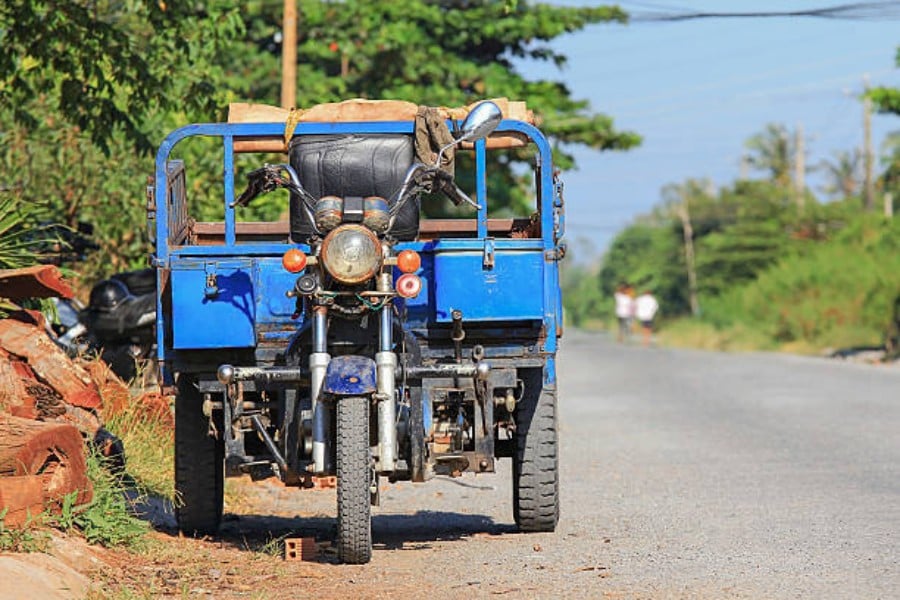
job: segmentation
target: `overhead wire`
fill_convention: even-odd
[[[738,18],[765,18],[804,17],[843,20],[873,20],[900,19],[900,1],[883,1],[881,2],[861,2],[841,4],[808,9],[734,12],[728,11],[693,11],[680,9],[666,10],[659,6],[656,11],[632,12],[629,17],[630,23],[651,22],[672,22],[703,19]]]

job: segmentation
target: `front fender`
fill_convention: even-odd
[[[327,394],[345,396],[369,395],[376,391],[376,364],[374,360],[368,357],[352,355],[333,357],[328,365],[322,390]]]

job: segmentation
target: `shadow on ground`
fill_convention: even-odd
[[[377,514],[372,517],[373,545],[375,549],[417,549],[428,548],[432,542],[453,541],[477,535],[504,535],[516,533],[516,527],[510,524],[495,522],[493,518],[483,515],[424,510],[409,514]],[[333,516],[288,517],[254,514],[225,514],[220,534],[211,539],[243,551],[259,551],[286,538],[314,537],[318,542],[330,542],[336,537],[336,522]],[[171,503],[155,497],[132,498],[135,515],[151,523],[157,531],[175,536],[179,535]]]
[[[432,511],[419,511],[412,514],[402,514],[374,515],[372,520],[373,536],[373,546],[377,549],[404,549],[408,543],[413,545],[410,549],[428,547],[431,542],[453,541],[476,535],[500,535],[513,533],[517,530],[512,525],[497,523],[489,516]],[[336,534],[336,523],[334,517],[304,517],[290,518],[265,515],[226,515],[218,540],[242,549],[253,549],[274,539],[282,539],[288,537],[315,537],[317,541],[332,541]]]

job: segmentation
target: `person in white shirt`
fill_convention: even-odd
[[[645,347],[650,344],[653,327],[653,321],[659,309],[659,304],[649,290],[644,290],[635,300],[635,316],[640,323],[643,331],[643,343]]]
[[[632,288],[623,283],[619,285],[614,294],[615,306],[615,313],[618,320],[619,329],[617,338],[619,342],[623,342],[630,334],[632,320],[634,316],[634,300]]]

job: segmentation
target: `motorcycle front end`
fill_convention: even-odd
[[[291,165],[268,165],[251,173],[249,189],[234,204],[246,204],[254,195],[278,187],[289,188],[298,198],[311,227],[307,253],[299,247],[289,248],[282,257],[282,268],[298,277],[286,294],[297,302],[295,314],[304,323],[287,350],[289,367],[244,367],[223,363],[218,369],[218,378],[226,397],[212,408],[222,408],[225,460],[237,468],[246,467],[246,457],[239,450],[234,428],[248,405],[241,397],[241,385],[248,381],[257,386],[279,382],[288,386],[281,409],[284,421],[277,440],[256,415],[250,421],[274,457],[280,476],[287,482],[308,485],[315,476],[337,475],[337,549],[341,562],[357,564],[369,562],[372,553],[371,506],[378,503],[379,477],[410,479],[424,470],[426,416],[414,383],[433,370],[445,377],[485,380],[490,368],[486,361],[474,360],[433,367],[422,366],[414,357],[396,301],[416,298],[424,286],[417,274],[422,260],[415,250],[397,250],[393,227],[404,206],[423,191],[445,191],[454,202],[475,204],[439,168],[416,163],[409,168],[398,191],[389,198],[346,196],[315,197],[305,190]],[[453,144],[485,137],[500,121],[500,110],[492,103],[486,103],[473,110]]]

